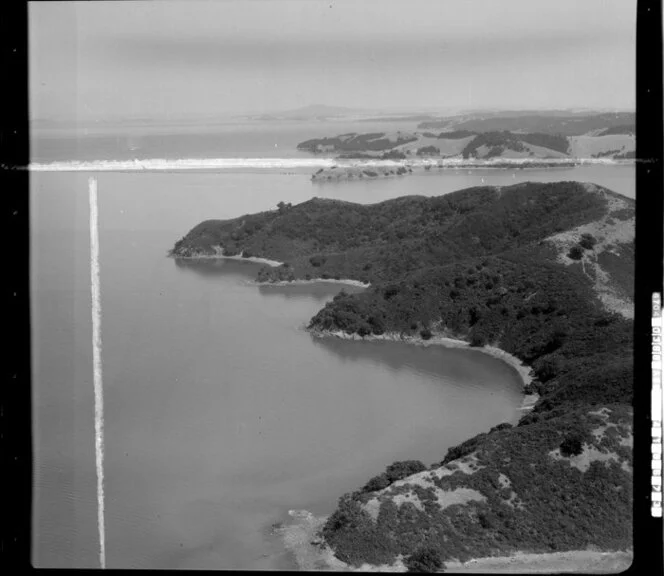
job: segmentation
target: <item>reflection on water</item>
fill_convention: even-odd
[[[331,299],[342,290],[349,294],[361,292],[366,288],[359,286],[325,281],[301,283],[294,283],[286,285],[280,284],[252,284],[258,272],[263,265],[255,262],[220,258],[205,258],[193,259],[174,259],[175,264],[178,269],[197,274],[203,277],[234,277],[246,281],[247,285],[252,285],[257,289],[261,296],[276,297],[288,300],[305,298],[323,302]]]
[[[325,301],[329,300],[342,291],[351,294],[362,292],[365,288],[358,286],[335,283],[327,283],[323,281],[321,282],[284,285],[259,285],[258,288],[261,295],[268,297],[279,297],[283,299],[312,298],[321,301]]]
[[[457,385],[463,386],[469,383],[492,386],[492,382],[500,381],[500,386],[504,387],[506,380],[513,379],[517,372],[505,363],[478,350],[451,348],[435,344],[424,346],[413,344],[407,345],[401,342],[373,340],[351,340],[335,337],[318,337],[311,335],[312,342],[337,356],[344,362],[371,362],[377,365],[387,365],[392,370],[398,372],[406,370],[423,375],[449,379],[446,385],[453,386]]]
[[[245,278],[254,278],[262,265],[249,261],[233,260],[222,258],[196,258],[188,259],[174,258],[175,266],[181,270],[190,271],[200,275],[208,277],[221,276],[235,276]]]

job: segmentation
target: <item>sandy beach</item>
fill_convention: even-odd
[[[193,260],[202,259],[226,259],[267,265],[273,267],[278,267],[284,264],[281,262],[264,258],[254,257],[243,257],[239,255],[230,256],[217,253],[218,254],[207,255],[203,254],[192,256],[176,256],[177,259]]]
[[[331,279],[316,278],[308,280],[302,279],[298,279],[290,281],[264,282],[253,281],[251,284],[263,286],[279,286],[302,285],[320,283],[341,284],[354,286],[364,288],[369,288],[371,284],[366,284],[360,281],[349,279]]]

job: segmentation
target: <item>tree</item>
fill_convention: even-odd
[[[391,483],[386,474],[384,473],[374,477],[369,480],[362,489],[362,492],[372,492],[382,490],[388,487]]]
[[[567,457],[579,455],[583,452],[583,443],[581,437],[577,434],[573,434],[566,437],[563,441],[560,446],[560,451],[563,456]]]
[[[579,244],[582,247],[589,250],[593,249],[597,241],[591,234],[585,233],[581,237]]]
[[[484,334],[478,332],[474,332],[470,339],[470,347],[482,347],[486,345],[487,340]]]
[[[579,246],[574,245],[570,250],[567,255],[570,258],[574,260],[580,260],[583,256],[583,249]]]
[[[543,383],[549,381],[557,375],[560,369],[558,360],[554,358],[545,358],[532,370],[539,381]]]
[[[387,467],[386,472],[387,478],[392,482],[400,480],[408,476],[427,470],[426,466],[420,461],[416,460],[409,460],[407,461],[399,461],[394,463]]]
[[[406,559],[405,564],[408,572],[433,573],[445,568],[437,550],[431,547],[418,549]]]
[[[278,211],[280,215],[284,214],[288,209],[292,207],[292,203],[285,203],[281,200],[277,205]]]

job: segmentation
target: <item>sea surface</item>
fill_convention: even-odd
[[[272,525],[289,521],[288,510],[305,509],[315,514],[330,514],[342,493],[356,489],[397,459],[421,459],[426,465],[441,460],[449,447],[502,422],[517,422],[522,396],[520,379],[509,365],[475,350],[418,347],[390,342],[360,342],[312,338],[302,327],[343,286],[325,283],[284,287],[260,287],[250,283],[260,266],[238,261],[175,261],[165,255],[175,242],[203,219],[228,218],[275,207],[281,201],[296,203],[318,196],[370,203],[407,194],[438,195],[474,185],[563,180],[592,181],[634,198],[634,168],[629,166],[589,166],[570,169],[528,170],[442,170],[385,180],[313,184],[306,169],[287,174],[277,170],[97,174],[99,195],[102,356],[105,414],[106,563],[108,568],[221,569],[287,569],[295,566]],[[34,432],[33,564],[39,567],[97,568],[99,564],[94,438],[94,396],[92,370],[88,173],[32,173],[31,178],[31,260]],[[109,142],[90,153],[82,136],[62,140],[50,135],[49,149],[36,147],[39,161],[117,159]],[[304,132],[270,127],[252,127],[255,133],[275,133],[287,159]],[[210,143],[191,152],[189,134],[165,144],[175,157],[211,157]],[[259,158],[270,147],[260,138],[243,153]],[[349,131],[306,127],[312,137]],[[236,149],[225,132],[220,157]]]

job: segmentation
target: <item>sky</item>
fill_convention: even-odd
[[[154,0],[129,2],[32,2],[29,6],[29,64],[31,117],[51,120],[180,119],[266,113],[318,104],[374,110],[521,109],[599,108],[604,109],[634,109],[635,103],[636,0]]]

